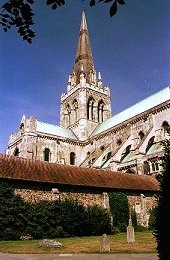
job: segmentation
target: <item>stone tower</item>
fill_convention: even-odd
[[[100,72],[96,76],[91,48],[85,13],[83,10],[79,34],[78,44],[77,49],[75,61],[72,72],[69,76],[67,87],[67,93],[63,93],[61,96],[60,113],[60,127],[71,129],[81,142],[87,139],[96,127],[98,125],[103,122],[107,119],[111,117],[111,109],[110,90],[108,86],[103,86],[101,74]]]

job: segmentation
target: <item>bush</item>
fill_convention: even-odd
[[[34,239],[51,238],[55,238],[56,234],[58,234],[57,230],[59,226],[59,215],[60,209],[59,204],[56,203],[52,201],[44,201],[31,205],[29,215],[29,221],[27,229],[26,228],[26,233],[32,235]],[[62,232],[59,233],[62,234]]]
[[[24,201],[21,197],[14,195],[14,192],[12,188],[8,185],[4,183],[0,183],[0,204],[2,205],[0,211],[0,227],[1,233],[0,240],[18,240],[23,233],[25,233],[25,229],[28,224],[29,218],[29,213],[28,215],[29,209],[29,204]]]
[[[87,207],[88,221],[87,235],[100,235],[105,234],[103,233],[110,234],[111,232],[111,218],[110,214],[109,214],[107,209],[105,209],[96,205],[95,206],[91,206]]]
[[[63,229],[63,230],[67,236],[82,236],[85,234],[87,226],[87,217],[86,208],[80,203],[76,200],[70,199],[66,199],[60,203],[60,214],[59,218],[60,220],[59,222]]]

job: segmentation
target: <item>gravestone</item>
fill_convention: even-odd
[[[102,252],[106,252],[110,251],[110,244],[109,239],[106,234],[103,234],[100,240],[100,251]]]
[[[129,220],[129,224],[127,228],[127,243],[131,243],[135,242],[134,227],[132,226],[132,222],[130,218]]]

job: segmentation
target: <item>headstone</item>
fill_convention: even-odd
[[[106,234],[103,234],[100,240],[100,251],[102,252],[106,252],[110,251],[110,244],[109,239]]]
[[[132,226],[132,222],[130,218],[129,220],[129,224],[127,228],[127,243],[131,243],[135,242],[134,227]]]

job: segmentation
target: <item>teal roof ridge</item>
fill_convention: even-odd
[[[93,131],[92,136],[103,132],[125,121],[154,107],[160,104],[169,100],[170,100],[170,86],[167,87],[159,91],[140,101],[128,108],[122,111],[108,119],[96,127],[97,128]]]
[[[37,131],[42,132],[48,134],[55,135],[65,138],[70,138],[76,140],[77,140],[77,138],[74,134],[70,129],[68,129],[55,125],[52,124],[39,121],[37,121]]]

